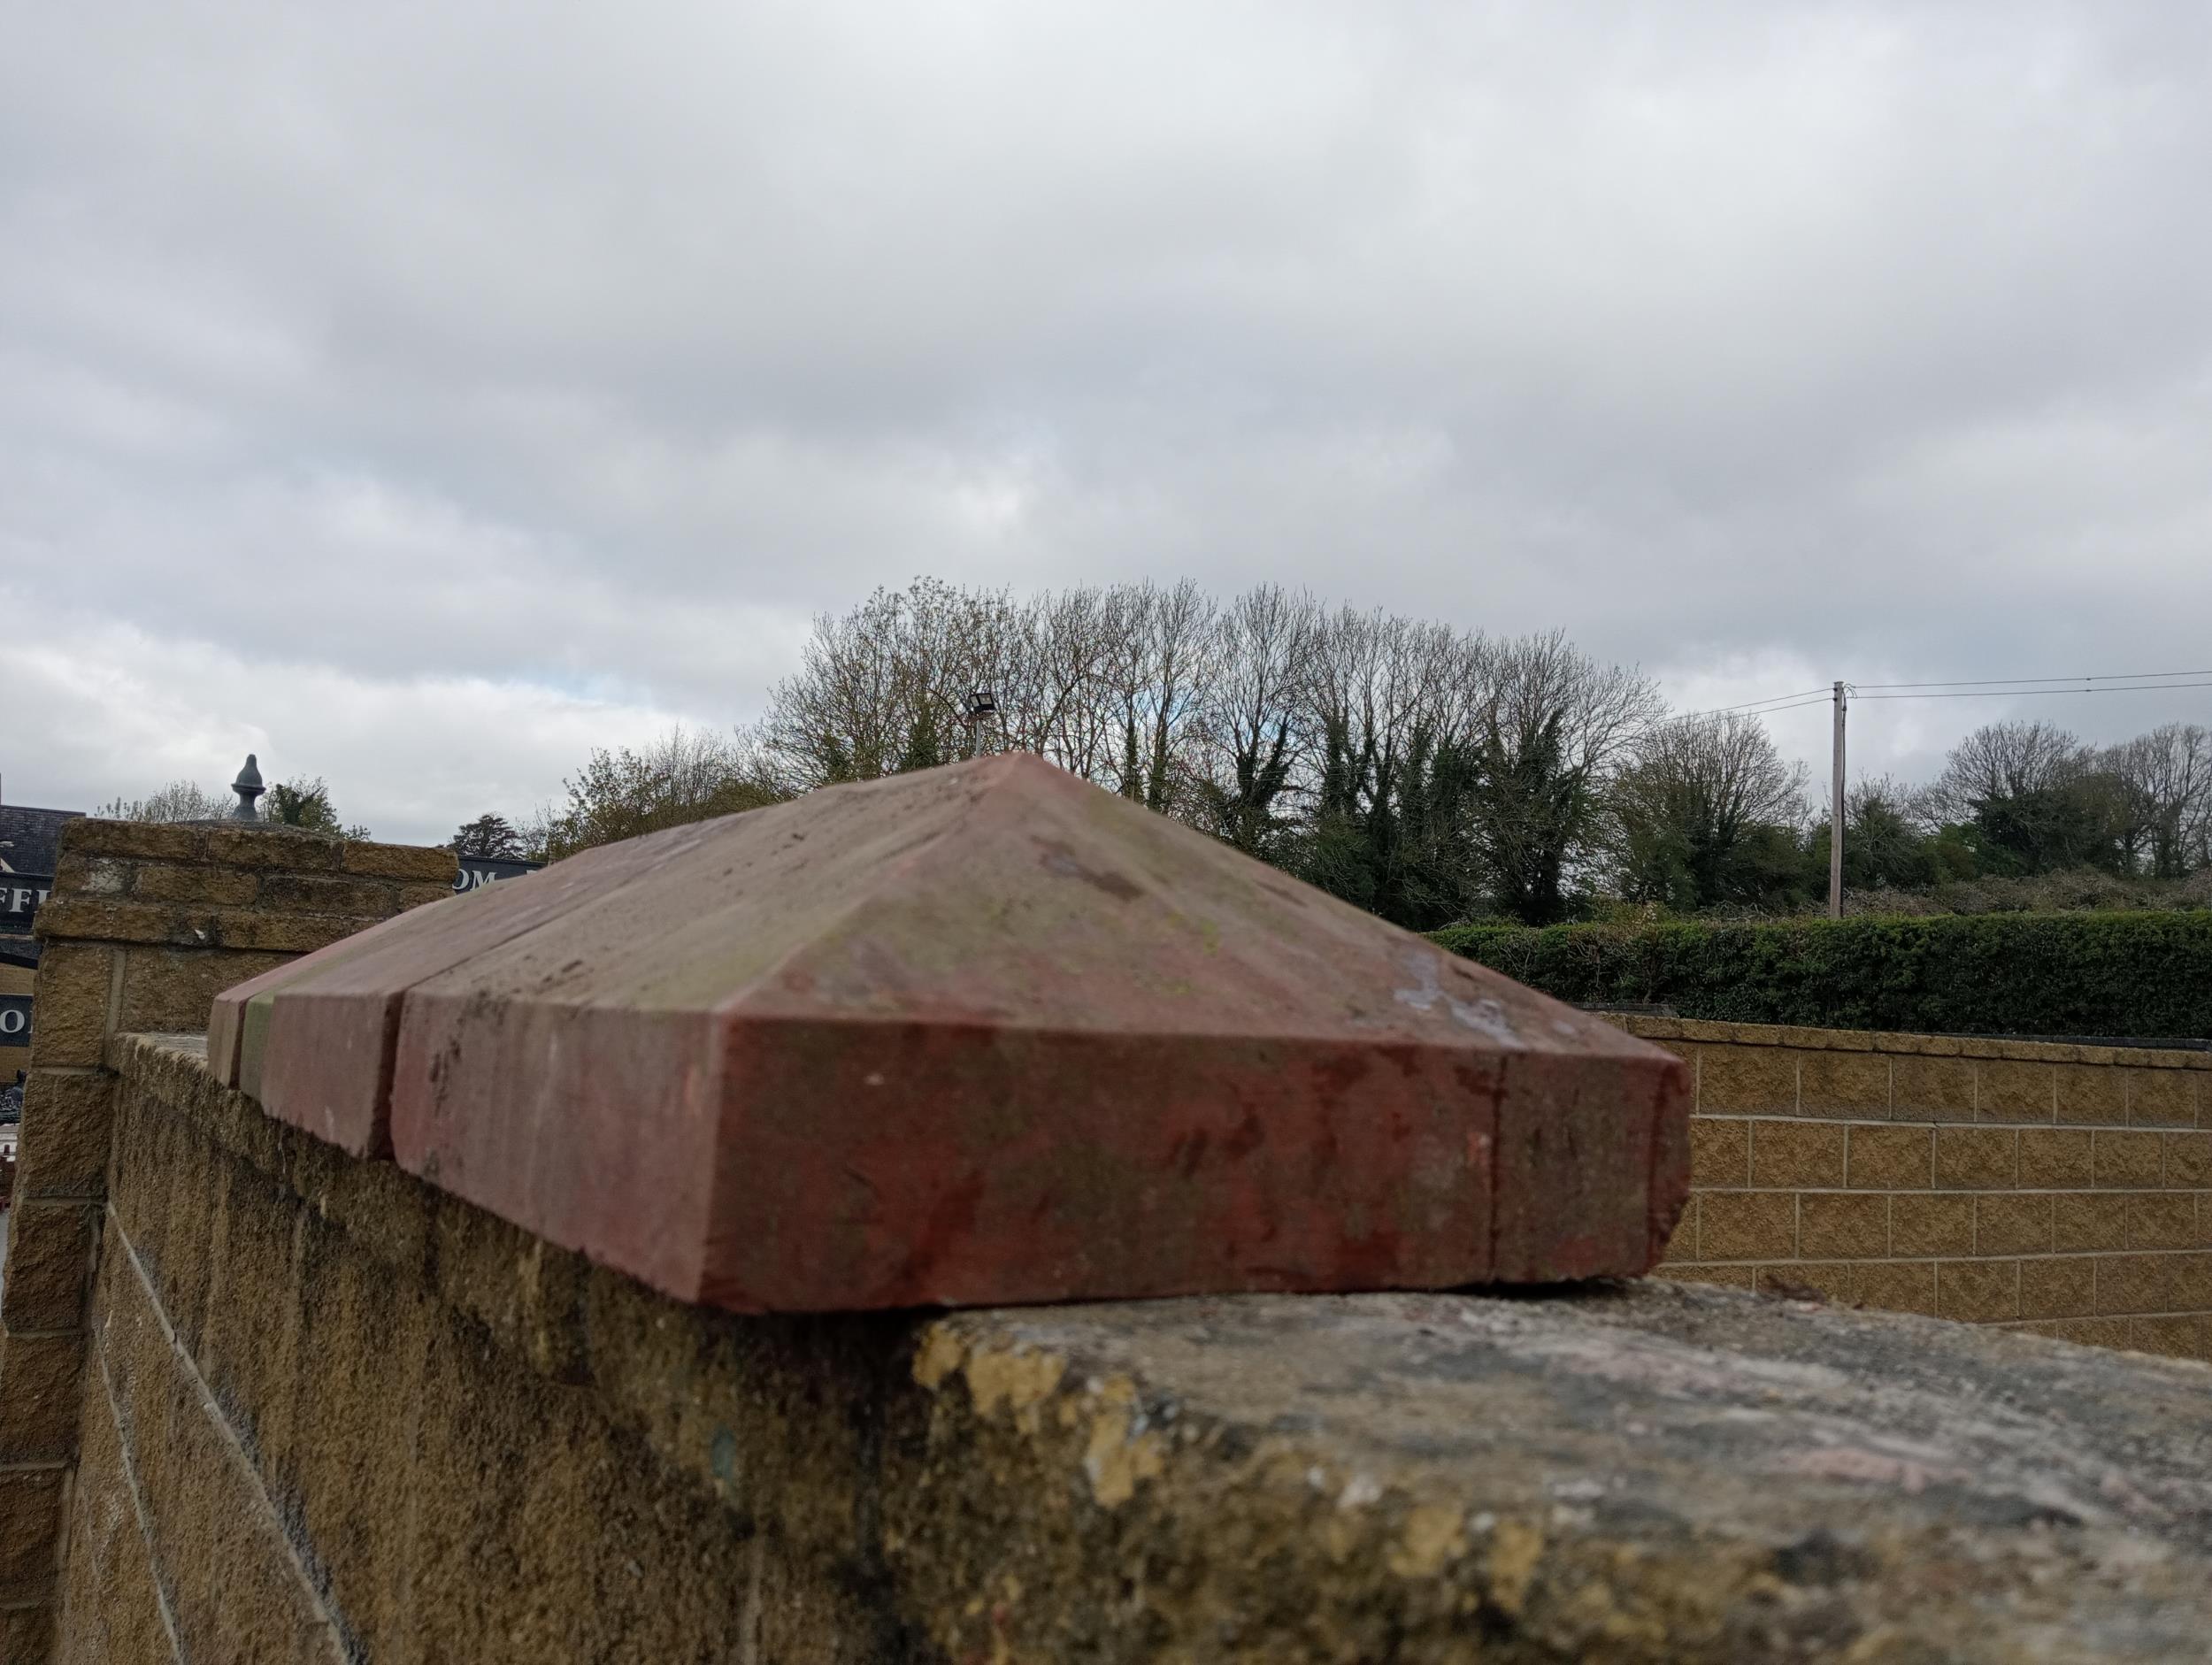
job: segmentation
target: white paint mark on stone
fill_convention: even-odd
[[[1517,1046],[1522,1043],[1502,1003],[1487,996],[1471,1002],[1452,998],[1443,991],[1434,959],[1417,952],[1409,956],[1415,986],[1395,989],[1393,997],[1400,1003],[1424,1014],[1430,1013],[1441,1002],[1453,1018],[1464,1027],[1507,1045]]]

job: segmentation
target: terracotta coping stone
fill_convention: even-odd
[[[1332,1291],[1635,1275],[1655,1264],[1687,1193],[1687,1070],[1671,1056],[1025,754],[869,782],[591,852],[527,878],[420,909],[219,996],[210,1047],[219,1076],[257,1094],[268,1114],[365,1156],[386,1154],[434,1185],[680,1298],[749,1312],[1018,1302],[1255,1290]]]

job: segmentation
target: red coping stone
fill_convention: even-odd
[[[402,918],[391,948],[333,967],[326,1006],[380,1035],[397,1000],[388,1123],[396,1160],[427,1180],[680,1298],[754,1312],[1015,1302],[1251,1290],[1350,1290],[1641,1273],[1655,1262],[1686,1193],[1686,1070],[1673,1057],[1298,883],[1194,832],[1020,755],[841,788],[692,829],[691,845],[618,862],[495,933],[464,928],[469,909],[574,872],[593,856]],[[264,1103],[324,1136],[311,1095],[287,1101],[290,1047],[323,1032],[284,1022],[323,975],[273,994]]]
[[[378,923],[325,948],[292,959],[217,994],[211,1004],[207,1038],[209,1068],[227,1086],[246,1086],[257,1095],[258,1059],[265,1042],[267,1017],[276,990],[326,975],[331,968],[373,950],[405,917],[402,914]],[[242,1068],[250,1051],[254,1058],[247,1077],[242,1079]]]
[[[587,852],[523,880],[511,880],[410,911],[228,991],[223,1001],[247,994],[233,1084],[259,1098],[268,1113],[359,1155],[389,1155],[388,1087],[402,998],[409,987],[549,921],[583,898],[605,895],[696,847],[707,836],[704,825],[692,825]]]

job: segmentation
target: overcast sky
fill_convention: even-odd
[[[479,810],[528,811],[595,746],[755,716],[817,612],[919,574],[1014,586],[1189,575],[1224,593],[1263,579],[1500,633],[1552,628],[1656,672],[1685,707],[1854,681],[2169,671],[2212,664],[2212,6],[2173,4],[1290,4],[327,5],[0,3],[0,785],[8,801],[81,808],[186,775],[219,785],[252,748],[270,775],[325,774],[344,814],[389,838],[432,840]],[[1861,707],[1854,763],[1923,771],[1972,723],[2028,708],[1962,700]],[[2093,737],[2212,714],[2212,690],[2033,702]],[[1824,770],[1824,710],[1778,718],[1778,735]]]

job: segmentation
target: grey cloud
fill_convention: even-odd
[[[2212,16],[2195,5],[1740,4],[1588,6],[653,7],[586,15],[176,5],[19,9],[0,79],[0,582],[16,615],[112,646],[90,620],[327,671],[363,687],[537,687],[553,734],[580,692],[628,713],[740,718],[793,658],[809,614],[920,572],[1018,585],[1187,572],[1222,589],[1267,578],[1496,630],[1552,627],[1701,689],[1740,666],[1798,665],[1814,679],[2170,667],[2200,658],[2212,602]],[[387,776],[401,733],[352,728],[324,772]],[[2066,719],[2124,733],[2139,717],[2092,706]],[[1916,758],[1978,715],[1916,726]],[[257,719],[210,706],[211,731]]]

